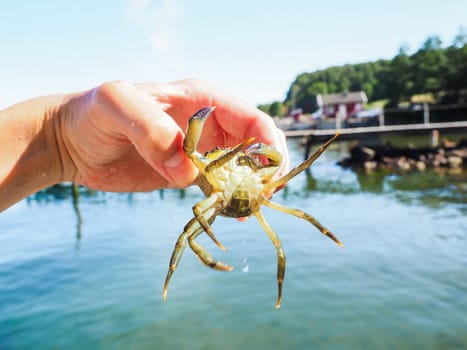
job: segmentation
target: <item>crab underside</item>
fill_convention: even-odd
[[[299,209],[293,209],[270,201],[271,194],[281,188],[294,177],[309,167],[338,136],[338,132],[305,161],[278,179],[273,179],[280,166],[282,159],[281,154],[273,148],[261,143],[252,144],[255,138],[249,139],[232,148],[217,148],[203,155],[196,151],[204,123],[216,107],[205,107],[196,113],[190,118],[184,144],[184,151],[198,169],[199,173],[196,182],[207,197],[193,206],[194,217],[187,223],[176,243],[170,260],[169,267],[163,290],[163,299],[166,300],[168,286],[171,278],[179,263],[187,243],[204,264],[214,269],[224,271],[232,271],[232,267],[220,261],[216,261],[208,251],[195,240],[204,231],[220,249],[225,250],[224,246],[216,238],[211,228],[216,216],[220,215],[237,218],[255,216],[271,240],[276,249],[278,262],[277,273],[278,293],[276,308],[280,307],[282,295],[282,285],[285,273],[286,258],[279,238],[263,216],[260,210],[261,205],[304,219],[313,225],[322,233],[343,247],[342,243],[327,229],[320,224],[313,216]]]

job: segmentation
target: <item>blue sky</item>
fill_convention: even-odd
[[[137,82],[145,81],[162,82],[187,78],[201,78],[254,104],[265,103],[283,99],[290,84],[299,73],[338,65],[393,57],[402,44],[408,45],[410,52],[416,51],[429,35],[439,35],[445,46],[450,43],[461,27],[467,27],[467,0],[403,0],[381,1],[291,0],[285,1],[267,0],[151,0],[81,1],[20,0],[0,2],[0,109],[18,101],[40,95],[63,92],[84,90],[105,81],[122,79]]]

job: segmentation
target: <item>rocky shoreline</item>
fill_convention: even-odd
[[[374,170],[377,169],[390,169],[407,171],[412,170],[418,170],[422,171],[428,168],[465,168],[467,165],[467,140],[463,139],[456,143],[446,142],[442,145],[437,147],[424,147],[418,148],[408,147],[402,148],[389,145],[369,146],[356,146],[350,152],[350,156],[337,163],[346,168]]]

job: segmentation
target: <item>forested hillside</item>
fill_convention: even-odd
[[[402,46],[397,55],[393,59],[331,67],[321,70],[303,73],[297,76],[289,88],[284,101],[276,101],[270,104],[258,106],[259,108],[272,115],[284,115],[293,107],[302,109],[304,113],[311,113],[317,109],[316,100],[316,94],[338,93],[363,90],[367,94],[369,101],[386,100],[388,105],[395,105],[399,102],[409,100],[411,96],[418,94],[433,93],[437,94],[441,92],[455,94],[462,90],[467,89],[467,51],[465,30],[461,29],[450,45],[444,48],[439,36],[430,36],[415,53],[409,54],[408,49]]]

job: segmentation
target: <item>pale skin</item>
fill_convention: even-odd
[[[199,141],[198,150],[205,151],[218,146],[226,147],[233,146],[250,137],[270,145],[282,153],[284,161],[279,175],[288,168],[289,160],[284,135],[274,124],[271,118],[254,107],[201,81],[195,80],[185,80],[171,83],[134,85],[124,82],[109,82],[83,92],[45,96],[19,103],[0,112],[0,211],[4,210],[20,200],[46,187],[63,182],[73,182],[97,190],[115,192],[149,191],[164,188],[183,188],[192,184],[198,171],[183,151],[184,132],[191,115],[201,108],[207,106],[216,106],[216,110],[204,127],[204,137]]]

